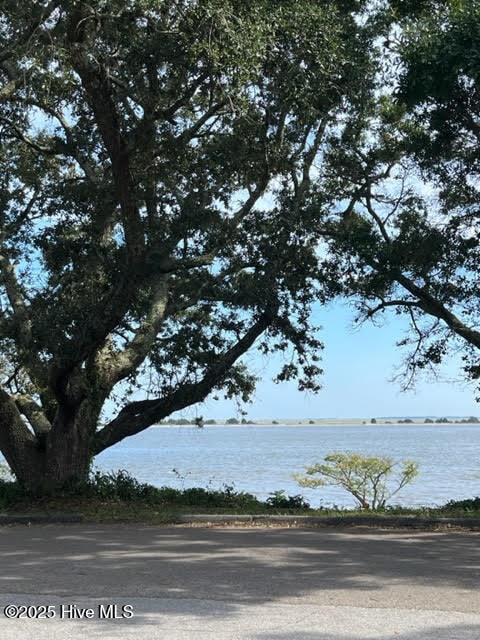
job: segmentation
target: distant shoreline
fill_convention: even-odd
[[[361,426],[391,426],[395,427],[410,426],[437,426],[446,425],[459,426],[467,424],[476,425],[480,425],[480,420],[475,421],[471,418],[463,417],[450,418],[446,420],[434,417],[432,418],[394,418],[390,419],[377,418],[373,423],[371,419],[354,418],[350,419],[326,419],[308,420],[310,419],[297,420],[289,419],[285,420],[265,419],[234,423],[226,421],[217,420],[214,422],[205,422],[202,428],[211,427],[241,427],[258,426],[275,427],[277,426],[300,427]],[[186,423],[181,420],[177,423],[160,424],[152,425],[156,428],[183,427],[198,427],[193,421]]]

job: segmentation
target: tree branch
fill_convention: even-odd
[[[5,124],[12,129],[15,136],[17,138],[23,142],[39,154],[50,155],[56,154],[53,148],[40,145],[31,138],[23,133],[21,129],[13,122],[9,119],[4,117],[0,117],[0,122]]]
[[[241,339],[222,355],[218,357],[217,362],[208,369],[201,381],[195,384],[191,383],[185,383],[172,392],[160,398],[135,402],[128,405],[121,410],[118,416],[97,433],[94,439],[92,453],[95,455],[107,448],[129,436],[136,434],[159,421],[174,412],[204,400],[214,387],[220,383],[231,367],[253,344],[258,337],[272,324],[276,317],[274,311],[267,311],[254,323]]]
[[[107,345],[96,355],[96,366],[104,382],[110,388],[126,377],[140,365],[146,358],[164,319],[168,298],[168,293],[166,281],[163,277],[155,286],[152,295],[152,300],[149,311],[144,321],[138,329],[132,339],[123,351],[112,349],[111,345]]]
[[[417,306],[427,313],[445,322],[452,331],[463,338],[470,344],[480,349],[480,332],[470,328],[466,325],[453,313],[446,308],[440,301],[435,298],[423,287],[419,287],[410,279],[403,274],[399,273],[394,273],[395,280],[408,291],[419,299],[419,303]]]
[[[226,101],[222,101],[217,104],[213,106],[207,111],[189,128],[180,134],[180,138],[183,139],[191,140],[196,137],[203,126],[212,118],[219,115],[218,113],[227,103]]]
[[[14,268],[10,261],[4,254],[0,253],[0,277],[5,287],[8,298],[13,310],[13,316],[16,327],[18,331],[18,337],[21,347],[25,349],[30,345],[32,334],[32,325],[22,292],[16,277]]]
[[[96,169],[94,165],[90,163],[88,159],[80,154],[74,140],[72,133],[72,129],[63,114],[58,112],[50,106],[34,100],[30,103],[41,109],[57,120],[62,127],[65,137],[65,142],[56,137],[54,146],[51,150],[51,153],[64,155],[70,157],[76,161],[84,173],[87,179],[94,184],[98,184],[98,179],[96,175]]]
[[[62,355],[52,364],[50,383],[58,399],[69,404],[68,384],[71,374],[79,364],[92,356],[123,317],[137,294],[139,284],[138,280],[145,257],[145,242],[143,225],[137,205],[135,187],[131,170],[128,146],[122,132],[119,113],[116,108],[111,83],[106,69],[101,65],[93,65],[88,55],[86,46],[86,31],[89,20],[93,18],[92,9],[85,3],[79,3],[72,11],[67,30],[70,58],[74,69],[80,78],[101,137],[111,162],[114,188],[120,209],[120,215],[125,239],[126,259],[123,272],[117,282],[92,310],[85,323],[85,330],[82,338],[77,340],[73,352]]]
[[[376,212],[372,204],[372,200],[371,185],[370,181],[367,182],[366,201],[366,207],[370,215],[373,219],[377,225],[383,238],[387,244],[391,243],[390,237],[383,222]]]
[[[19,37],[15,41],[15,46],[8,48],[6,46],[0,54],[0,69],[2,69],[9,79],[8,83],[0,89],[0,102],[8,100],[17,88],[23,85],[25,81],[23,73],[18,67],[14,68],[13,64],[11,64],[12,59],[16,59],[18,52],[17,46],[26,44],[43,23],[45,23],[55,10],[61,4],[58,0],[54,0],[46,6],[42,8],[38,3],[31,9],[32,22],[21,32]]]
[[[168,107],[164,109],[158,109],[154,112],[154,116],[157,120],[160,117],[175,125],[174,117],[179,109],[188,105],[189,101],[194,95],[203,82],[208,78],[209,73],[206,71],[199,75],[195,81],[193,81],[186,91],[184,95],[179,98]]]
[[[36,435],[40,435],[48,433],[51,429],[51,424],[45,415],[42,408],[27,395],[18,395],[13,398],[20,412],[25,416],[32,427]]]
[[[51,15],[61,3],[57,0],[52,0],[47,6],[43,8],[39,5],[34,6],[31,12],[32,20],[30,24],[24,29],[20,36],[15,42],[15,44],[26,44],[35,32]],[[10,59],[16,55],[16,51],[12,51],[7,48],[5,48],[0,55],[0,63]]]
[[[366,314],[366,318],[369,319],[375,315],[378,312],[388,307],[400,306],[409,307],[420,307],[420,301],[407,300],[401,299],[393,299],[395,300],[382,301],[379,305],[372,309],[369,308]]]
[[[112,95],[113,91],[107,70],[101,65],[93,67],[90,61],[85,48],[85,22],[87,18],[84,14],[85,6],[81,4],[77,9],[73,11],[68,31],[70,46],[70,51],[73,67],[80,77],[101,136],[111,162],[115,188],[122,215],[129,264],[130,269],[134,269],[143,253],[144,247],[143,227],[137,206],[127,142],[122,134],[119,115]],[[130,274],[130,283],[135,274]]]
[[[23,210],[18,213],[13,220],[9,224],[5,226],[5,231],[2,235],[5,237],[11,236],[20,230],[24,223],[28,221],[33,219],[34,216],[31,213],[34,206],[38,199],[39,193],[39,189],[35,189]]]
[[[30,456],[34,456],[36,451],[37,440],[25,424],[17,407],[13,399],[4,390],[0,388],[0,449],[5,457],[10,467],[14,470],[25,466],[24,460]]]
[[[411,322],[417,336],[414,352],[409,354],[405,362],[406,366],[405,373],[398,377],[402,380],[402,390],[406,391],[412,387],[414,382],[416,370],[417,370],[416,361],[417,356],[421,351],[421,349],[426,337],[418,325],[413,309],[414,308],[410,308],[409,311]]]

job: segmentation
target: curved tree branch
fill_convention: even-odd
[[[154,287],[149,311],[145,319],[123,351],[116,350],[107,344],[96,356],[96,365],[104,384],[111,388],[118,382],[126,377],[140,365],[146,358],[151,348],[165,316],[168,298],[168,291],[166,279],[162,278]]]
[[[366,314],[367,319],[371,318],[377,313],[389,307],[420,307],[420,300],[414,300],[394,299],[392,300],[383,300],[380,304],[373,308],[369,308]]]
[[[187,383],[182,385],[174,391],[164,396],[159,398],[131,403],[122,409],[116,417],[95,435],[92,454],[97,454],[127,437],[133,435],[158,422],[172,413],[204,400],[214,387],[220,383],[234,363],[251,347],[256,340],[274,321],[276,316],[273,311],[267,311],[256,321],[239,341],[217,359],[216,363],[209,368],[202,379],[197,384]]]
[[[46,417],[41,407],[28,396],[24,395],[17,395],[14,399],[19,410],[26,418],[37,436],[48,433],[51,429],[52,425]]]

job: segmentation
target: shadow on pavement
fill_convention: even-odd
[[[102,598],[141,598],[208,599],[234,608],[234,604],[288,603],[304,602],[327,606],[334,603],[355,606],[392,606],[408,608],[446,609],[476,613],[480,607],[478,589],[480,574],[480,533],[421,533],[356,530],[272,529],[162,528],[150,526],[118,525],[72,525],[6,526],[0,529],[0,552],[1,560],[0,593],[53,594],[57,596],[80,595]],[[292,636],[270,636],[286,640]]]
[[[445,626],[432,626],[428,628],[420,628],[405,633],[387,632],[381,636],[384,640],[474,640],[480,637],[480,625],[447,625]],[[285,633],[281,632],[277,633],[264,633],[249,636],[250,640],[358,640],[369,639],[373,637],[370,631],[365,634],[358,632],[354,634],[345,635],[341,633],[303,632],[292,631]]]

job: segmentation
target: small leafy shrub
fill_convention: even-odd
[[[310,504],[304,499],[302,495],[286,495],[284,490],[279,490],[269,494],[269,498],[266,499],[266,504],[273,508],[288,509],[310,509]]]
[[[387,480],[395,471],[398,466],[390,457],[381,457],[369,456],[348,452],[337,452],[324,457],[324,463],[318,463],[306,469],[306,476],[295,474],[295,478],[301,486],[316,487],[331,485],[341,486],[355,498],[362,509],[368,509],[377,510],[385,508],[387,500],[396,494],[407,484],[413,481],[418,473],[418,467],[416,463],[408,460],[403,462],[395,478],[392,479],[393,485],[387,485]],[[313,475],[319,475],[319,478],[312,478]]]
[[[223,506],[233,508],[244,509],[250,506],[253,507],[258,507],[261,503],[256,496],[247,492],[240,491],[236,491],[234,485],[224,485],[221,490],[213,492],[219,501],[220,505]]]

